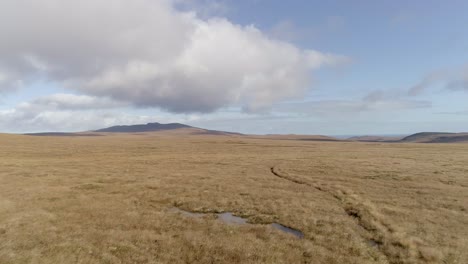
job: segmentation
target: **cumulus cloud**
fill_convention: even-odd
[[[66,130],[70,131],[86,129],[94,127],[98,128],[109,123],[116,124],[119,122],[131,121],[133,122],[154,120],[153,117],[143,118],[138,116],[124,115],[111,111],[111,109],[123,107],[124,103],[114,101],[110,99],[94,97],[85,95],[63,94],[55,94],[37,98],[31,101],[18,104],[15,108],[0,111],[0,130],[5,131],[10,131],[14,127],[16,132],[50,130],[57,130],[61,131]]]
[[[54,94],[46,96],[40,97],[28,102],[21,103],[18,107],[19,110],[27,112],[36,112],[48,110],[88,110],[101,109],[114,108],[121,107],[126,105],[125,103],[119,102],[106,98],[96,97],[84,95],[64,94]]]
[[[173,115],[169,116],[165,115],[149,115],[129,114],[123,113],[126,109],[127,104],[109,99],[84,95],[64,94],[55,94],[37,98],[27,102],[22,102],[12,109],[0,110],[0,131],[20,132],[61,131],[82,131],[101,128],[114,125],[147,123],[156,121],[165,122],[183,122],[193,120],[197,117],[193,115],[185,115],[179,116]]]
[[[104,111],[100,110],[94,111],[78,111],[63,110],[59,111],[53,110],[48,110],[40,112],[29,112],[24,109],[12,109],[0,111],[0,130],[12,132],[31,132],[58,131],[69,132],[84,131],[92,129],[97,129],[115,125],[128,124],[133,124],[153,122],[156,120],[166,120],[159,116],[138,115],[124,114],[114,111]]]
[[[301,49],[287,42],[271,39],[254,26],[240,26],[221,18],[202,19],[194,12],[183,12],[175,8],[176,0],[84,0],[80,1],[64,0],[0,0],[0,36],[4,39],[0,43],[0,91],[16,89],[22,85],[40,78],[52,81],[79,92],[94,96],[102,96],[129,103],[141,107],[158,107],[177,113],[200,112],[210,112],[226,106],[237,105],[248,111],[256,111],[264,109],[279,101],[303,95],[311,84],[311,71],[325,65],[334,65],[343,62],[346,58],[311,50]]]

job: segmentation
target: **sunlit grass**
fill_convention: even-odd
[[[0,135],[0,263],[466,263],[468,243],[468,194],[468,145],[349,143],[252,139],[218,136],[192,136],[184,138],[176,135],[149,134],[145,135],[61,138]],[[229,225],[217,220],[215,213],[229,212],[247,219],[251,225]],[[275,222],[302,231],[304,239],[276,230],[267,224]],[[207,213],[199,219],[174,212],[174,206],[192,212]]]

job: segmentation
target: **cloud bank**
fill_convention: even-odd
[[[67,131],[83,131],[93,129],[97,129],[114,125],[147,123],[156,121],[161,122],[190,122],[190,124],[204,126],[208,124],[225,123],[232,122],[228,130],[241,131],[243,124],[273,120],[282,120],[309,117],[317,120],[321,119],[334,121],[353,118],[357,115],[368,115],[417,109],[428,108],[432,106],[431,101],[411,100],[403,98],[398,94],[390,94],[380,90],[375,90],[362,98],[351,100],[320,100],[300,102],[285,102],[272,105],[272,111],[268,113],[243,113],[225,110],[210,114],[170,114],[164,113],[150,114],[132,111],[127,102],[117,101],[104,97],[58,93],[40,97],[20,103],[12,108],[0,111],[0,131],[5,131],[22,132]]]
[[[254,26],[240,26],[222,18],[201,19],[195,12],[180,11],[174,7],[177,1],[161,0],[84,0],[80,1],[64,0],[0,0],[0,36],[4,39],[0,43],[0,92],[12,91],[39,79],[57,83],[67,88],[86,95],[110,98],[139,107],[157,107],[176,113],[211,112],[226,106],[241,106],[248,111],[258,111],[269,107],[276,102],[303,95],[311,84],[311,72],[322,66],[342,63],[346,58],[311,50],[301,49],[287,42],[271,39]]]
[[[127,113],[129,110],[126,103],[112,100],[107,98],[83,95],[65,94],[53,94],[33,99],[33,100],[20,103],[12,108],[4,110],[0,110],[0,131],[24,132],[65,131],[82,131],[101,128],[116,125],[145,123],[157,121],[164,122],[186,122],[198,117],[195,115],[178,115],[156,114],[156,115],[136,113]]]

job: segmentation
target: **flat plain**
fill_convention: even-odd
[[[263,139],[238,136],[180,135],[165,133],[148,133],[77,137],[39,137],[16,135],[0,135],[0,263],[360,263],[468,263],[468,144],[442,144],[325,142]],[[230,224],[219,220],[217,214],[226,212],[245,218],[248,224]],[[271,227],[272,222],[303,232],[302,238]]]

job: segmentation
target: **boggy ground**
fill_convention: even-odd
[[[84,137],[40,137],[0,135],[0,263],[389,263],[468,263],[468,145],[322,142],[256,139],[220,136],[190,136],[149,134]],[[250,225],[230,225],[216,219],[218,212],[230,212],[248,219]],[[269,224],[274,222],[302,231],[305,237],[301,239],[273,228]],[[201,217],[191,217],[175,209],[204,213]]]

